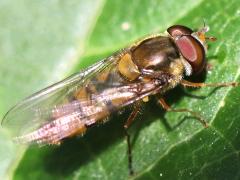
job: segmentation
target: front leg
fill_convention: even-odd
[[[220,83],[200,83],[190,82],[186,80],[183,80],[179,83],[185,87],[196,87],[194,88],[203,87],[231,87],[229,86],[235,87],[240,85],[240,83],[236,82],[232,82]]]

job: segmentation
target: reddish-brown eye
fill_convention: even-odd
[[[188,62],[192,67],[193,71],[193,74],[197,74],[201,72],[203,69],[205,65],[205,51],[203,46],[195,37],[191,35],[193,31],[187,27],[179,25],[176,25],[169,27],[167,30],[174,40],[181,54]]]
[[[185,26],[179,25],[174,25],[170,27],[167,29],[167,30],[170,35],[174,38],[179,37],[177,36],[187,35],[191,35],[193,32],[193,30]]]

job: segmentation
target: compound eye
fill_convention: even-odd
[[[167,32],[174,38],[179,37],[185,35],[191,35],[193,32],[193,30],[185,26],[179,25],[174,25],[170,27],[167,29]]]
[[[191,35],[193,31],[185,26],[176,25],[171,27],[167,30],[169,33],[173,38],[181,54],[187,62],[191,65],[193,70],[193,74],[197,74],[201,72],[204,69],[205,65],[205,51],[203,46],[196,38]]]

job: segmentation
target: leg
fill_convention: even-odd
[[[197,113],[188,109],[184,108],[185,109],[173,109],[167,104],[163,98],[162,97],[159,101],[159,102],[166,111],[179,112],[187,112],[191,114],[193,116],[200,122],[205,126],[203,127],[208,127],[208,125],[206,121]]]
[[[184,80],[182,80],[181,83],[181,85],[188,87],[197,87],[195,88],[200,87],[223,87],[234,86],[232,87],[239,86],[240,84],[240,83],[236,82],[232,82],[220,83],[197,83],[191,82]]]
[[[128,162],[129,174],[131,175],[135,174],[134,173],[132,165],[132,151],[131,147],[130,136],[127,130],[128,130],[128,129],[136,117],[139,112],[140,106],[139,102],[135,107],[133,111],[132,111],[125,124],[124,123],[125,134],[127,142],[127,148]]]
[[[127,133],[127,129],[125,129],[125,134],[127,142],[127,149],[128,163],[129,175],[133,175],[134,173],[132,165],[132,154],[131,147],[130,136],[128,132]]]
[[[124,128],[127,129],[129,128],[138,114],[140,109],[140,103],[137,103],[130,115],[127,120],[125,124],[124,123]]]

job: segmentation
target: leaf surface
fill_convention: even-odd
[[[207,82],[223,82],[240,81],[239,75],[240,49],[239,29],[240,23],[240,11],[237,0],[230,1],[225,0],[213,1],[201,0],[195,1],[191,0],[183,1],[164,0],[160,1],[155,0],[133,1],[127,3],[122,1],[93,1],[73,3],[68,0],[66,4],[59,1],[31,1],[24,0],[22,4],[17,5],[9,0],[1,4],[0,18],[4,28],[0,33],[1,47],[0,63],[1,83],[0,93],[1,97],[0,110],[2,114],[6,111],[8,107],[18,99],[72,72],[89,65],[123,47],[148,34],[165,31],[168,26],[175,24],[181,24],[197,28],[202,27],[203,19],[210,27],[209,34],[217,37],[218,41],[210,44],[208,55],[208,62],[213,66],[204,79],[197,79]],[[239,134],[240,124],[238,123],[239,113],[240,88],[202,88],[197,90],[177,88],[166,94],[166,100],[175,108],[185,107],[198,112],[208,121],[210,126],[206,129],[192,117],[184,113],[165,113],[153,100],[144,106],[142,114],[130,130],[133,146],[133,165],[136,173],[133,177],[128,176],[126,145],[122,126],[128,114],[114,116],[109,122],[102,126],[92,128],[84,137],[68,140],[58,147],[29,148],[24,155],[11,142],[0,137],[0,147],[1,155],[5,160],[0,163],[0,174],[9,176],[17,179],[128,179],[239,179],[239,151],[240,145]],[[13,167],[17,167],[16,172]]]

